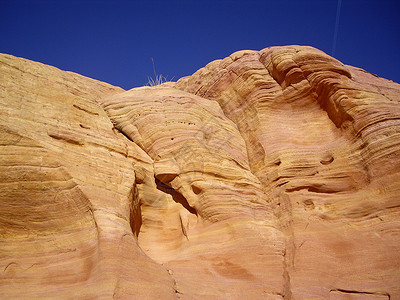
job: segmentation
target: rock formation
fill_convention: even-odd
[[[128,91],[76,74],[5,54],[0,55],[0,297],[4,299],[310,299],[400,299],[400,85],[354,67],[348,66],[312,47],[289,46],[267,48],[260,51],[239,51],[224,59],[212,62],[189,77],[155,86],[135,88]]]

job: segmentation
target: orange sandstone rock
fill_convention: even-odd
[[[0,299],[59,299],[100,298],[109,299],[113,297],[167,298],[174,296],[173,281],[163,267],[148,258],[139,247],[130,225],[134,191],[135,165],[148,164],[151,160],[137,145],[130,143],[113,126],[106,114],[96,102],[98,98],[120,93],[121,89],[72,73],[7,55],[0,55],[0,177]]]
[[[240,51],[224,59],[212,62],[191,76],[158,86],[136,88],[128,91],[72,73],[7,55],[0,55],[0,265],[0,291],[4,298],[90,298],[155,299],[398,299],[400,293],[400,85],[347,65],[311,47],[288,46],[267,48],[260,51]]]

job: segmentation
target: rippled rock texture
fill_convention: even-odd
[[[76,74],[8,55],[0,55],[0,289],[3,299],[91,299],[175,299],[398,299],[400,293],[400,85],[342,63],[311,47],[289,46],[267,48],[260,51],[240,51],[222,60],[214,61],[191,76],[157,86],[136,88],[128,91]]]

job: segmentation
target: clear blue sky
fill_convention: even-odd
[[[157,73],[162,74],[173,80],[189,75],[213,60],[225,57],[238,50],[248,49],[259,50],[268,46],[297,44],[313,46],[331,55],[333,50],[338,0],[258,0],[237,1],[233,0],[171,1],[107,1],[73,0],[59,1],[55,0],[39,1],[0,0],[0,52],[22,57],[79,73],[127,89],[146,84],[148,76],[154,76],[151,58],[154,58]],[[338,28],[334,56],[345,63],[363,68],[382,77],[400,82],[400,0],[341,0]]]

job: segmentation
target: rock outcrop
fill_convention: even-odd
[[[267,48],[260,51],[239,51],[224,59],[212,62],[189,77],[155,86],[136,88],[128,91],[76,74],[5,54],[0,55],[0,293],[3,299],[88,299],[92,298],[157,299],[398,299],[400,293],[400,85],[351,66],[347,66],[320,51],[310,47],[289,46]]]

